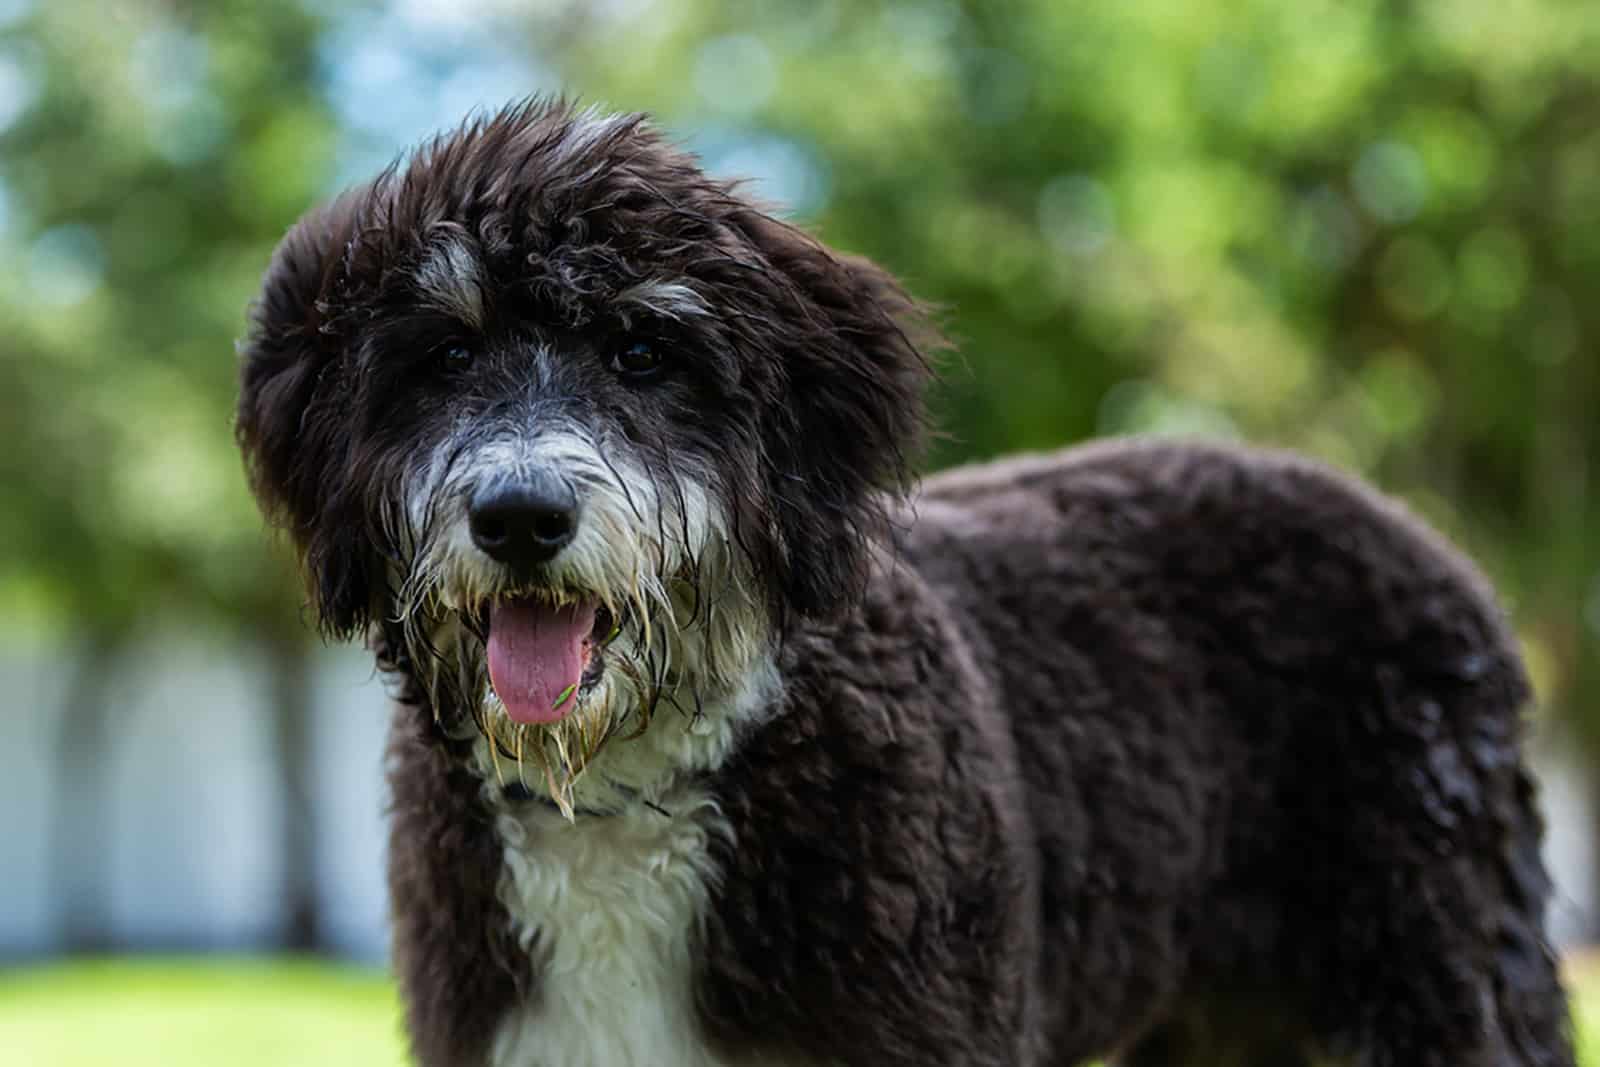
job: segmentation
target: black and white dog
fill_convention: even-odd
[[[416,1057],[428,1067],[1066,1066],[1098,1056],[1136,1065],[1570,1066],[1564,997],[1542,931],[1541,824],[1520,752],[1525,676],[1489,589],[1465,561],[1390,501],[1294,457],[1213,446],[1125,442],[959,470],[912,486],[933,331],[888,275],[760,212],[633,116],[607,116],[537,101],[467,125],[303,219],[277,249],[243,349],[237,432],[262,506],[291,531],[326,631],[370,634],[400,693],[391,751],[394,950]]]

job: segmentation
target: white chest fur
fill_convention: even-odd
[[[499,817],[498,828],[505,846],[506,878],[502,892],[538,967],[537,993],[530,1004],[514,1010],[500,1025],[490,1052],[490,1067],[723,1067],[701,1039],[694,1010],[691,935],[703,918],[715,871],[707,848],[713,836],[731,832],[714,803],[701,792],[686,789],[662,800],[670,816],[638,805],[616,816],[579,816],[574,825],[541,807]]]

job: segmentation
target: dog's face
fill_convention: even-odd
[[[344,636],[374,626],[388,658],[422,684],[444,724],[472,721],[508,753],[531,752],[559,799],[608,737],[645,731],[658,704],[672,704],[690,720],[741,682],[786,624],[840,610],[860,586],[884,503],[880,490],[902,484],[920,427],[926,364],[911,335],[922,321],[892,280],[866,262],[834,256],[806,235],[761,213],[669,146],[637,116],[601,117],[552,104],[527,104],[435,140],[398,167],[302,219],[275,252],[243,351],[237,433],[260,501],[296,539],[322,626]]]

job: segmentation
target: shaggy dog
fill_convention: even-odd
[[[260,501],[296,541],[321,625],[333,635],[369,634],[399,693],[391,757],[393,946],[415,1054],[426,1067],[1061,1065],[1107,1056],[1129,1065],[1346,1063],[1371,1067],[1570,1066],[1564,998],[1542,931],[1541,825],[1519,741],[1528,689],[1507,627],[1475,570],[1399,507],[1328,469],[1282,454],[1197,444],[1118,442],[953,471],[912,487],[932,331],[890,277],[759,211],[634,117],[534,102],[465,125],[299,222],[276,251],[244,347],[237,430]]]

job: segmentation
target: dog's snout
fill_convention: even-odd
[[[568,483],[553,474],[539,473],[532,476],[498,482],[479,490],[470,503],[469,522],[473,542],[494,560],[515,566],[547,562],[572,540],[577,528],[578,506],[576,495]]]

